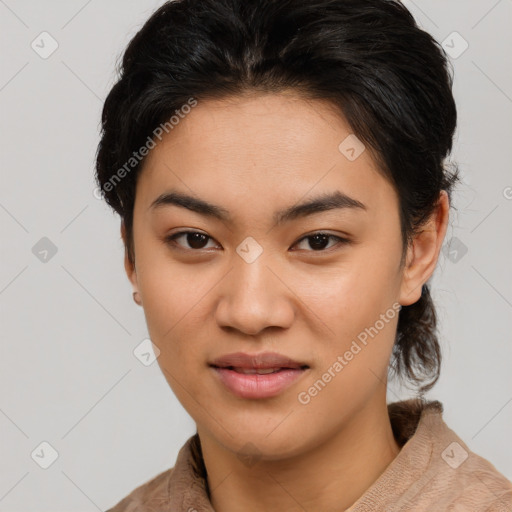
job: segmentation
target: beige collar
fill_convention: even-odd
[[[433,445],[432,440],[438,430],[444,425],[441,415],[443,410],[441,402],[435,401],[429,402],[419,399],[408,400],[387,405],[394,436],[402,448],[400,452],[377,480],[347,512],[364,512],[371,510],[377,510],[376,506],[384,494],[388,495],[395,490],[403,489],[407,484],[404,480],[405,476],[408,482],[418,481],[428,468],[432,455]],[[214,512],[209,497],[205,468],[202,457],[199,436],[196,434],[186,442],[180,451],[174,468],[168,482],[169,509],[178,512],[186,512],[193,510],[200,512]],[[405,500],[408,494],[414,495],[417,490],[412,486],[405,493]]]

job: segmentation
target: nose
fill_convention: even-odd
[[[222,281],[219,288],[220,298],[217,304],[216,315],[217,322],[220,327],[235,329],[245,334],[255,336],[268,327],[290,328],[295,317],[294,294],[284,281],[276,265],[272,264],[263,254],[250,264],[235,254],[232,269]]]

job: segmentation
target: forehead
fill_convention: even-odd
[[[244,198],[243,204],[253,204],[255,208],[264,200],[267,204],[286,205],[310,194],[315,195],[338,190],[370,206],[397,200],[393,188],[381,174],[369,151],[362,146],[354,146],[358,153],[346,153],[347,145],[360,144],[346,121],[333,105],[325,101],[309,100],[288,92],[276,94],[254,94],[218,100],[199,101],[150,152],[146,159],[137,187],[137,201],[147,206],[167,189],[177,189],[216,203]]]
[[[270,94],[254,93],[222,99],[201,101],[186,115],[179,122],[157,147],[150,158],[165,153],[187,153],[188,160],[203,161],[204,151],[208,151],[208,157],[212,162],[221,161],[226,164],[234,163],[241,164],[241,160],[246,160],[248,168],[251,162],[259,164],[267,163],[270,168],[278,167],[283,168],[291,167],[296,160],[314,160],[337,159],[340,155],[337,144],[351,132],[349,125],[332,104],[325,101],[305,99],[292,92],[282,92]],[[271,165],[275,158],[279,158],[279,166]],[[243,171],[246,166],[241,165],[239,170]]]

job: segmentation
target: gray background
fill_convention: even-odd
[[[137,486],[173,465],[179,448],[195,430],[194,424],[174,397],[156,363],[146,367],[132,352],[148,336],[142,310],[134,304],[122,263],[123,253],[118,219],[93,193],[94,156],[98,139],[101,104],[115,79],[115,62],[126,44],[161,1],[0,0],[0,48],[1,167],[0,220],[2,227],[0,290],[2,353],[0,359],[0,422],[1,436],[0,511],[90,511],[107,509]],[[456,30],[470,46],[451,60],[455,69],[454,92],[460,114],[453,159],[459,163],[464,179],[455,196],[455,206],[444,250],[432,282],[438,307],[444,359],[441,379],[428,396],[444,403],[446,423],[477,453],[488,459],[511,480],[512,476],[512,371],[512,278],[510,268],[512,249],[511,222],[512,200],[512,69],[510,65],[512,0],[417,0],[406,2],[421,26],[449,46],[454,56],[464,48],[464,42],[451,34]],[[56,51],[44,59],[30,46],[33,40],[44,52],[51,48],[49,39],[40,42],[44,30],[59,43]],[[389,390],[389,402],[409,395],[394,384]],[[51,462],[51,449],[41,442],[47,441],[59,456],[46,470],[39,465]],[[40,239],[46,236],[58,250],[53,255],[48,241]]]

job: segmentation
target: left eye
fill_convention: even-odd
[[[181,231],[166,238],[166,241],[183,249],[197,251],[208,248],[206,246],[209,240],[213,240],[213,238],[201,232],[189,231]],[[318,232],[304,237],[298,241],[295,245],[299,245],[304,242],[309,243],[309,247],[315,252],[321,252],[332,247],[332,244],[329,248],[329,240],[334,240],[341,244],[345,244],[349,243],[349,240],[330,234],[321,232]],[[176,241],[181,238],[184,238],[189,247],[184,247]]]
[[[302,238],[298,243],[299,244],[304,241],[308,241],[309,246],[316,252],[320,252],[331,247],[327,247],[329,239],[337,240],[339,243],[343,244],[348,243],[348,240],[337,236],[325,233],[319,232],[307,236]]]

